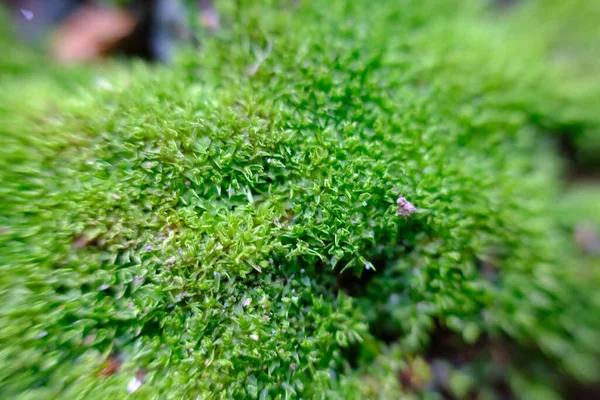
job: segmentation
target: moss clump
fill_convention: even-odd
[[[526,6],[500,18],[487,8],[453,1],[394,2],[331,2],[219,4],[227,28],[203,41],[201,52],[183,52],[173,68],[116,64],[94,69],[41,69],[18,53],[0,66],[11,73],[0,80],[1,177],[0,294],[0,387],[7,396],[19,398],[92,398],[121,397],[134,376],[144,382],[134,395],[141,398],[383,398],[440,396],[496,398],[509,394],[526,398],[557,396],[599,378],[600,300],[593,294],[599,275],[582,274],[581,265],[595,267],[568,242],[571,222],[556,215],[561,163],[553,146],[553,132],[594,135],[598,128],[588,93],[570,90],[578,82],[549,59],[551,45],[519,21],[532,10]],[[398,212],[397,199],[402,196],[417,208],[415,212]],[[558,8],[558,1],[529,7]]]

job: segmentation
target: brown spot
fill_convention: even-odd
[[[72,247],[76,249],[84,247],[89,243],[89,240],[84,233],[80,235],[76,236],[72,244]]]
[[[58,29],[52,43],[52,54],[54,58],[63,63],[68,63],[86,61],[94,61],[102,58],[123,38],[130,34],[135,26],[135,19],[128,13],[120,9],[90,5],[85,5],[80,7],[67,18]]]
[[[292,221],[295,215],[295,214],[293,210],[287,210],[285,215],[276,222],[281,223],[288,223]]]
[[[118,372],[122,363],[121,362],[121,361],[117,355],[111,355],[105,362],[101,371],[99,371],[98,375],[101,376],[110,376]]]
[[[78,249],[89,246],[97,245],[99,242],[99,234],[92,234],[84,232],[75,236],[71,246],[75,249]]]
[[[136,377],[138,380],[143,382],[144,381],[147,374],[147,371],[144,369],[142,368],[138,370],[136,374]]]
[[[400,373],[399,378],[400,383],[405,390],[412,391],[417,391],[423,389],[423,384],[419,380],[413,370],[412,362],[409,361],[407,368]]]

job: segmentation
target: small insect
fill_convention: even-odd
[[[416,207],[412,204],[405,198],[401,196],[397,199],[397,204],[398,208],[397,215],[405,217],[407,217],[414,213],[416,211]]]

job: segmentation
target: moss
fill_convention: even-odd
[[[576,382],[593,383],[599,375],[600,303],[593,294],[599,280],[580,273],[581,258],[555,208],[561,191],[561,165],[551,133],[568,127],[574,134],[599,132],[591,103],[580,107],[591,95],[569,90],[580,82],[552,62],[548,41],[523,26],[529,7],[499,17],[483,6],[451,1],[395,2],[306,2],[293,7],[286,2],[218,3],[227,28],[203,41],[201,52],[183,50],[173,68],[118,62],[92,68],[41,67],[24,49],[0,65],[9,74],[1,79],[0,108],[1,245],[0,386],[8,398],[122,397],[134,376],[145,382],[134,394],[140,398],[380,398],[450,396],[462,398],[476,392],[483,397],[561,395]],[[401,196],[417,209],[412,213],[397,209]]]

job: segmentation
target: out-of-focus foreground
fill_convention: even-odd
[[[6,23],[0,24],[0,246],[0,392],[3,398],[121,398],[128,393],[140,398],[510,399],[597,398],[600,389],[600,187],[597,176],[600,163],[600,2],[593,0],[528,0],[492,3],[454,0],[390,1],[280,1],[216,1],[221,26],[211,32],[197,25],[199,42],[172,54],[171,66],[147,64],[139,60],[108,60],[98,64],[59,65],[15,40]]]

